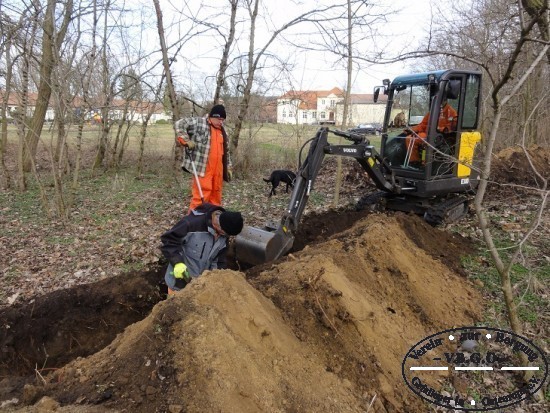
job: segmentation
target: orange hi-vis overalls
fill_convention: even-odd
[[[428,112],[419,124],[410,128],[416,132],[418,136],[410,135],[406,136],[406,142],[407,148],[410,148],[411,143],[413,145],[409,162],[418,162],[421,160],[420,151],[420,146],[423,140],[427,138],[428,121],[429,121],[430,112]],[[438,131],[445,133],[456,130],[457,118],[457,113],[455,109],[447,103],[441,110],[438,122]]]
[[[210,125],[210,133],[211,137],[210,148],[205,173],[203,177],[198,176],[204,198],[204,202],[220,206],[222,201],[223,173],[223,163],[222,159],[224,154],[223,137],[221,129],[217,129]],[[194,177],[192,179],[192,200],[189,209],[194,209],[201,204],[200,192]]]

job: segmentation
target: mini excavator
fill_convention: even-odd
[[[246,226],[236,238],[235,247],[236,258],[241,262],[254,265],[274,261],[291,250],[299,223],[325,155],[334,155],[354,158],[366,172],[379,191],[367,194],[357,202],[357,209],[369,207],[415,213],[423,216],[428,223],[435,225],[456,221],[466,215],[469,201],[479,182],[478,162],[481,134],[478,130],[480,108],[481,72],[450,69],[395,77],[394,81],[384,80],[383,85],[374,88],[374,102],[378,101],[381,91],[387,98],[379,153],[365,135],[322,127],[303,145],[300,151],[297,175],[289,204],[279,224],[267,223],[264,228]],[[451,122],[440,122],[441,109],[446,101],[458,114]],[[415,132],[414,126],[420,124],[428,112],[426,133],[421,136]],[[341,137],[352,143],[346,145],[329,143],[329,134]],[[301,160],[303,151],[309,145],[306,158]],[[442,123],[453,127],[440,129]]]

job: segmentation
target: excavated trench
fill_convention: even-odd
[[[8,307],[0,311],[0,352],[0,395],[5,394],[7,389],[2,388],[2,379],[17,377],[21,378],[47,374],[60,368],[78,357],[86,357],[97,352],[106,346],[128,326],[146,317],[157,303],[166,298],[166,288],[163,281],[165,265],[160,265],[147,272],[108,278],[98,282],[56,291],[36,298],[29,304]],[[342,231],[352,226],[355,222],[368,214],[368,212],[342,211],[330,211],[326,213],[306,215],[297,234],[293,251],[298,251],[311,244],[324,240],[331,235]],[[229,252],[230,268],[254,272],[254,268],[239,268]]]

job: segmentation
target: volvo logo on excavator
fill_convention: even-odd
[[[353,148],[343,148],[343,152],[346,153],[356,153],[357,151],[357,149]]]

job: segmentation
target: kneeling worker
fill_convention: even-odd
[[[161,236],[162,245],[161,250],[164,256],[169,262],[165,276],[165,280],[168,287],[168,293],[171,294],[184,288],[186,284],[207,270],[227,268],[226,256],[229,236],[237,236],[243,229],[243,219],[240,212],[227,211],[223,208],[209,203],[205,203],[199,206],[184,217],[171,229]]]

